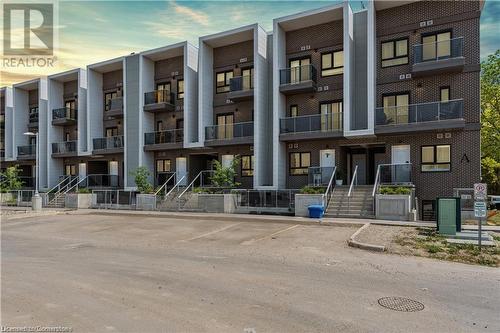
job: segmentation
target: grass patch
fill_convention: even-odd
[[[500,226],[500,211],[496,210],[497,211],[490,211],[488,215],[487,224],[491,225],[495,225]]]

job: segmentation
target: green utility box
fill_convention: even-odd
[[[437,229],[440,234],[449,235],[456,235],[456,232],[461,232],[461,202],[460,198],[456,197],[443,197],[436,199],[436,213]]]

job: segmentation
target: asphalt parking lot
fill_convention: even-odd
[[[399,332],[500,332],[500,269],[444,262],[430,259],[374,253],[348,247],[345,242],[357,228],[263,222],[226,221],[132,216],[78,215],[58,215],[2,220],[2,305],[2,326],[70,326],[74,332]],[[405,297],[423,303],[424,309],[417,312],[399,312],[379,306],[378,299],[389,296]]]

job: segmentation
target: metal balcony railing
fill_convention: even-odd
[[[118,187],[120,182],[120,178],[118,175],[100,174],[90,174],[78,185],[81,187],[97,188],[104,187]]]
[[[439,102],[423,103],[399,106],[383,107],[376,108],[376,126],[391,125],[397,125],[415,123],[421,123],[433,121],[443,121],[463,118],[463,100],[460,99],[443,102]]]
[[[281,118],[280,121],[280,133],[290,133],[313,132],[341,132],[343,129],[343,113],[330,113],[328,114],[320,114]]]
[[[252,137],[254,134],[254,122],[242,122],[240,123],[235,123],[231,124],[219,125],[207,126],[205,131],[206,135],[205,140],[229,140],[235,138]]]
[[[37,112],[35,113],[30,113],[29,116],[29,123],[37,123],[39,120],[39,113]]]
[[[413,46],[414,56],[414,64],[416,64],[427,61],[433,61],[451,58],[463,57],[463,43],[464,45],[463,37],[459,37],[451,39],[422,44],[418,44]]]
[[[52,154],[58,154],[71,153],[76,152],[77,148],[77,141],[65,141],[67,142],[52,143]]]
[[[154,90],[156,91],[146,92],[145,95],[145,105],[161,103],[166,103],[174,105],[175,101],[175,97],[174,93],[169,90]]]
[[[28,156],[33,155],[33,157],[36,153],[36,145],[26,145],[24,146],[19,146],[17,147],[19,156]]]
[[[77,120],[77,111],[78,110],[65,107],[61,108],[53,109],[52,118],[54,120],[64,119],[73,120]]]
[[[108,137],[102,138],[94,138],[93,141],[93,149],[95,150],[112,149],[123,148],[124,144],[124,139],[123,134],[119,136]]]
[[[159,144],[172,143],[176,143],[183,142],[184,134],[183,129],[171,129],[173,130],[159,131],[155,132],[145,133],[145,139],[144,144],[147,145]]]
[[[247,76],[242,76],[234,77],[230,79],[230,91],[240,91],[249,90],[253,89],[253,79],[254,81],[253,75],[245,75]]]
[[[119,110],[123,109],[123,97],[117,97],[108,101],[105,105],[105,111],[115,110]]]
[[[317,71],[315,67],[311,65],[306,65],[289,68],[283,69],[280,70],[280,85],[294,84],[312,80],[312,81],[316,82],[317,76]]]

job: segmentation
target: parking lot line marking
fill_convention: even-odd
[[[243,222],[239,222],[239,223],[232,224],[212,231],[189,239],[181,240],[182,241],[190,241],[195,240],[206,237],[228,229],[232,227],[236,226],[242,223]]]
[[[257,239],[253,239],[240,243],[243,245],[249,245],[262,240],[269,238],[271,238],[277,235],[300,226],[301,225],[294,225],[287,228],[280,230],[277,231],[269,235],[267,235]]]

